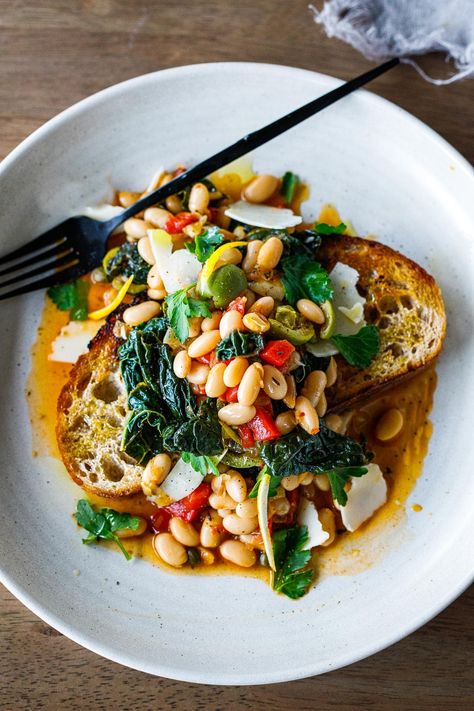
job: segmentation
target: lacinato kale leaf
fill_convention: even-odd
[[[308,530],[306,526],[283,529],[275,532],[272,538],[276,569],[273,582],[273,589],[293,599],[298,599],[306,593],[312,581],[313,571],[306,568],[311,558],[311,550],[302,550],[308,541]]]
[[[210,317],[211,313],[208,301],[193,298],[188,295],[191,285],[168,295],[165,300],[166,306],[166,315],[175,334],[182,344],[188,338],[189,334],[189,318],[194,317]]]
[[[278,237],[283,243],[285,256],[292,256],[302,254],[314,259],[315,253],[321,242],[321,238],[318,234],[315,229],[309,229],[297,230],[292,233],[285,229],[279,230],[264,228],[257,228],[251,230],[248,234],[249,241],[257,239],[264,241],[272,236]]]
[[[353,439],[345,435],[339,434],[329,429],[321,417],[320,424],[320,430],[316,435],[311,435],[298,428],[274,441],[265,442],[261,448],[261,456],[270,474],[277,477],[282,477],[305,472],[321,473],[342,467],[360,467],[367,463],[368,457],[364,447]]]
[[[174,374],[170,348],[161,341],[169,325],[166,318],[154,318],[142,327],[135,327],[127,340],[119,349],[120,366],[128,397],[128,406],[131,412],[126,422],[123,435],[122,446],[125,452],[142,464],[146,463],[151,457],[163,451],[164,430],[168,425],[174,429],[194,420],[198,412],[198,405],[186,379],[180,379]],[[179,447],[169,451],[181,451]]]
[[[347,494],[344,487],[351,477],[359,477],[365,475],[369,470],[365,467],[341,467],[325,472],[329,480],[331,487],[333,499],[337,501],[341,506],[345,506],[347,502]]]
[[[129,277],[133,275],[133,283],[139,285],[146,285],[148,273],[150,269],[150,265],[142,258],[138,251],[137,243],[132,243],[126,242],[119,247],[117,252],[109,259],[105,267],[105,274],[110,282],[116,277],[120,276]]]
[[[361,368],[365,368],[369,366],[373,359],[378,353],[380,349],[380,338],[376,326],[371,324],[362,327],[356,334],[348,336],[338,335],[334,335],[331,340],[335,343],[341,354],[350,365]]]
[[[207,229],[206,231],[199,235],[191,242],[185,245],[187,250],[196,255],[200,262],[204,263],[213,253],[217,247],[223,243],[224,237],[218,227],[212,226]]]
[[[79,279],[73,282],[57,285],[49,288],[47,294],[59,309],[63,311],[70,311],[70,320],[86,320],[88,316],[88,297],[89,285],[87,281]]]
[[[197,455],[213,456],[221,454],[224,448],[223,443],[221,426],[217,416],[217,402],[215,398],[206,398],[200,405],[199,410],[195,416],[184,421],[170,424],[163,430],[164,449],[174,452],[190,452]]]
[[[140,523],[140,519],[127,513],[123,513],[107,508],[102,508],[96,511],[87,500],[83,499],[78,502],[76,512],[74,515],[79,526],[84,528],[90,533],[83,541],[84,544],[90,544],[100,538],[114,541],[119,547],[128,561],[131,557],[124,547],[120,539],[115,532],[122,529],[129,529],[134,531],[138,529]]]
[[[235,330],[217,344],[216,351],[217,358],[220,360],[226,360],[234,356],[249,355],[258,353],[264,346],[264,341],[262,336],[251,332],[245,333]]]
[[[165,424],[164,417],[157,410],[144,409],[131,412],[126,421],[123,434],[121,448],[130,456],[136,460],[138,464],[144,464],[152,457],[163,451],[163,440],[161,432]]]
[[[287,300],[291,305],[295,305],[298,300],[302,298],[307,298],[317,303],[321,303],[333,297],[333,290],[328,272],[317,262],[309,259],[305,254],[283,257],[279,265],[283,271],[282,280],[285,290],[285,295]]]

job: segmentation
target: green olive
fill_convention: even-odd
[[[242,269],[233,264],[229,264],[221,267],[212,273],[208,279],[207,288],[208,296],[212,298],[216,307],[221,308],[225,307],[237,296],[246,289],[248,285],[246,277]]]
[[[319,305],[325,316],[325,322],[324,326],[320,329],[320,338],[324,340],[328,340],[334,334],[335,326],[335,315],[333,307],[331,301],[326,301]]]
[[[288,305],[277,307],[274,319],[269,319],[270,327],[270,333],[274,336],[280,339],[285,339],[294,345],[301,345],[311,340],[315,335],[315,331],[313,325],[299,314],[295,309]]]

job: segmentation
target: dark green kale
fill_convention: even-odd
[[[367,463],[369,457],[363,446],[353,439],[345,435],[339,434],[329,429],[321,417],[320,424],[320,430],[316,435],[311,435],[298,428],[276,440],[264,443],[261,449],[261,457],[267,467],[267,471],[273,476],[282,477],[305,472],[321,473],[340,468],[359,467]]]
[[[218,343],[216,349],[216,355],[219,360],[227,360],[235,356],[248,355],[253,355],[258,353],[264,346],[264,340],[262,336],[251,332],[245,333],[235,330]]]
[[[138,251],[137,243],[133,243],[125,242],[109,260],[105,267],[105,273],[109,283],[118,276],[129,277],[133,275],[133,283],[139,285],[146,285],[148,273],[150,269],[150,265],[141,257]]]

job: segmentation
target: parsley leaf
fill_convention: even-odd
[[[284,594],[292,599],[300,598],[305,594],[313,578],[313,573],[311,569],[304,570],[311,558],[311,550],[302,550],[308,541],[308,530],[306,526],[296,527],[276,531],[273,535],[273,546],[276,568],[273,584],[273,589]]]
[[[347,502],[347,494],[344,487],[350,477],[360,477],[366,474],[369,470],[365,467],[341,467],[325,472],[330,482],[333,499],[337,501],[341,506],[345,506]]]
[[[257,496],[261,481],[263,477],[267,473],[267,468],[264,466],[259,473],[254,486],[249,494],[249,498],[256,498]],[[281,481],[278,477],[271,476],[269,487],[268,497],[272,497],[275,496],[279,487]]]
[[[79,280],[50,287],[47,292],[48,297],[54,302],[58,309],[65,311],[70,311],[70,316],[71,320],[86,320],[88,315],[87,300],[89,285],[85,280]]]
[[[342,234],[346,230],[347,226],[342,222],[335,226],[324,223],[315,223],[315,229],[318,234],[326,235],[337,234]]]
[[[281,261],[281,267],[283,271],[282,280],[285,290],[286,299],[291,305],[295,305],[298,300],[302,298],[307,298],[317,303],[321,303],[333,297],[333,290],[328,273],[319,263],[310,259],[304,254],[296,254],[298,255],[284,257]]]
[[[128,561],[131,557],[124,547],[120,539],[115,532],[121,529],[137,530],[140,523],[140,519],[128,513],[123,513],[107,508],[102,508],[97,511],[94,510],[87,500],[83,499],[78,502],[76,512],[74,515],[79,526],[84,528],[90,533],[83,541],[84,545],[94,542],[99,539],[113,540],[118,546]]]
[[[299,182],[299,179],[297,175],[289,171],[283,175],[281,189],[281,193],[287,205],[290,205],[294,197],[295,190]]]
[[[350,336],[334,335],[331,339],[337,347],[342,355],[349,364],[360,368],[364,368],[368,367],[373,359],[378,353],[380,349],[380,339],[378,331],[375,325],[365,325],[355,334]]]
[[[217,247],[223,243],[223,236],[218,227],[213,226],[209,228],[204,232],[196,237],[194,241],[185,245],[187,250],[192,253],[195,254],[199,261],[203,263],[210,257]]]
[[[165,300],[167,307],[166,315],[175,334],[180,342],[184,342],[189,336],[189,318],[198,316],[209,317],[211,313],[208,302],[201,300],[189,297],[187,292],[195,285],[190,285],[167,296]]]
[[[189,463],[196,472],[200,473],[203,477],[212,472],[215,476],[219,476],[220,473],[216,464],[215,458],[204,455],[196,455],[190,452],[182,452],[181,457],[184,462]]]

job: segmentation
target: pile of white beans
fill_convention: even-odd
[[[299,426],[312,435],[319,431],[319,418],[326,414],[327,404],[325,389],[335,384],[337,377],[336,361],[332,357],[327,371],[316,370],[308,374],[298,394],[293,372],[301,362],[295,351],[284,374],[275,366],[241,356],[236,357],[230,362],[202,362],[202,357],[211,355],[219,342],[234,331],[264,334],[270,330],[269,318],[284,298],[283,282],[274,274],[283,253],[283,243],[276,235],[264,240],[249,241],[244,257],[239,249],[230,248],[223,253],[216,267],[226,264],[239,264],[246,274],[249,286],[241,296],[245,312],[215,310],[210,317],[190,319],[190,333],[187,341],[173,349],[173,369],[176,376],[188,380],[195,393],[221,399],[228,388],[237,388],[237,402],[221,404],[217,415],[224,425],[236,426],[248,423],[256,414],[255,404],[260,394],[284,403],[288,409],[280,413],[274,421],[283,436]],[[208,477],[212,487],[208,505],[196,523],[190,523],[177,517],[171,518],[168,531],[154,534],[153,547],[160,560],[173,567],[180,567],[188,563],[188,548],[198,549],[202,564],[210,565],[221,559],[244,568],[255,566],[263,546],[258,524],[256,500],[248,496],[254,482],[235,470],[219,465],[220,475]],[[177,195],[166,199],[166,208],[152,207],[124,223],[126,240],[137,243],[139,254],[150,266],[147,283],[147,300],[127,308],[122,314],[123,326],[126,330],[147,321],[161,313],[161,301],[168,295],[156,268],[147,229],[164,228],[170,217],[182,211],[184,207]],[[291,504],[287,495],[299,487],[303,496],[314,499],[316,492],[330,503],[330,484],[325,474],[305,473],[284,478],[276,494],[269,502],[269,515],[283,520],[290,512]],[[188,210],[196,214],[196,221],[184,228],[182,234],[172,236],[175,249],[183,248],[185,242],[197,236],[206,227],[212,195],[204,183],[196,183],[189,193]],[[147,465],[142,476],[142,490],[147,497],[154,497],[174,463],[167,453],[156,455]],[[242,197],[251,203],[264,203],[279,189],[280,179],[270,175],[259,175],[244,187]],[[295,305],[302,317],[317,326],[324,326],[325,316],[319,305],[307,299],[300,299]],[[331,545],[336,535],[337,513],[326,504],[317,511],[329,538],[324,545]],[[224,214],[225,204],[221,204],[213,221],[229,240],[242,237],[242,227],[237,227],[233,233],[227,232],[230,221]],[[325,423],[334,431],[343,432],[346,423],[342,417],[330,413]],[[142,196],[137,193],[119,192],[118,201],[125,209]],[[174,176],[166,173],[155,177],[147,192],[167,182]],[[147,522],[142,518],[138,531],[118,533],[124,537],[143,534]]]

